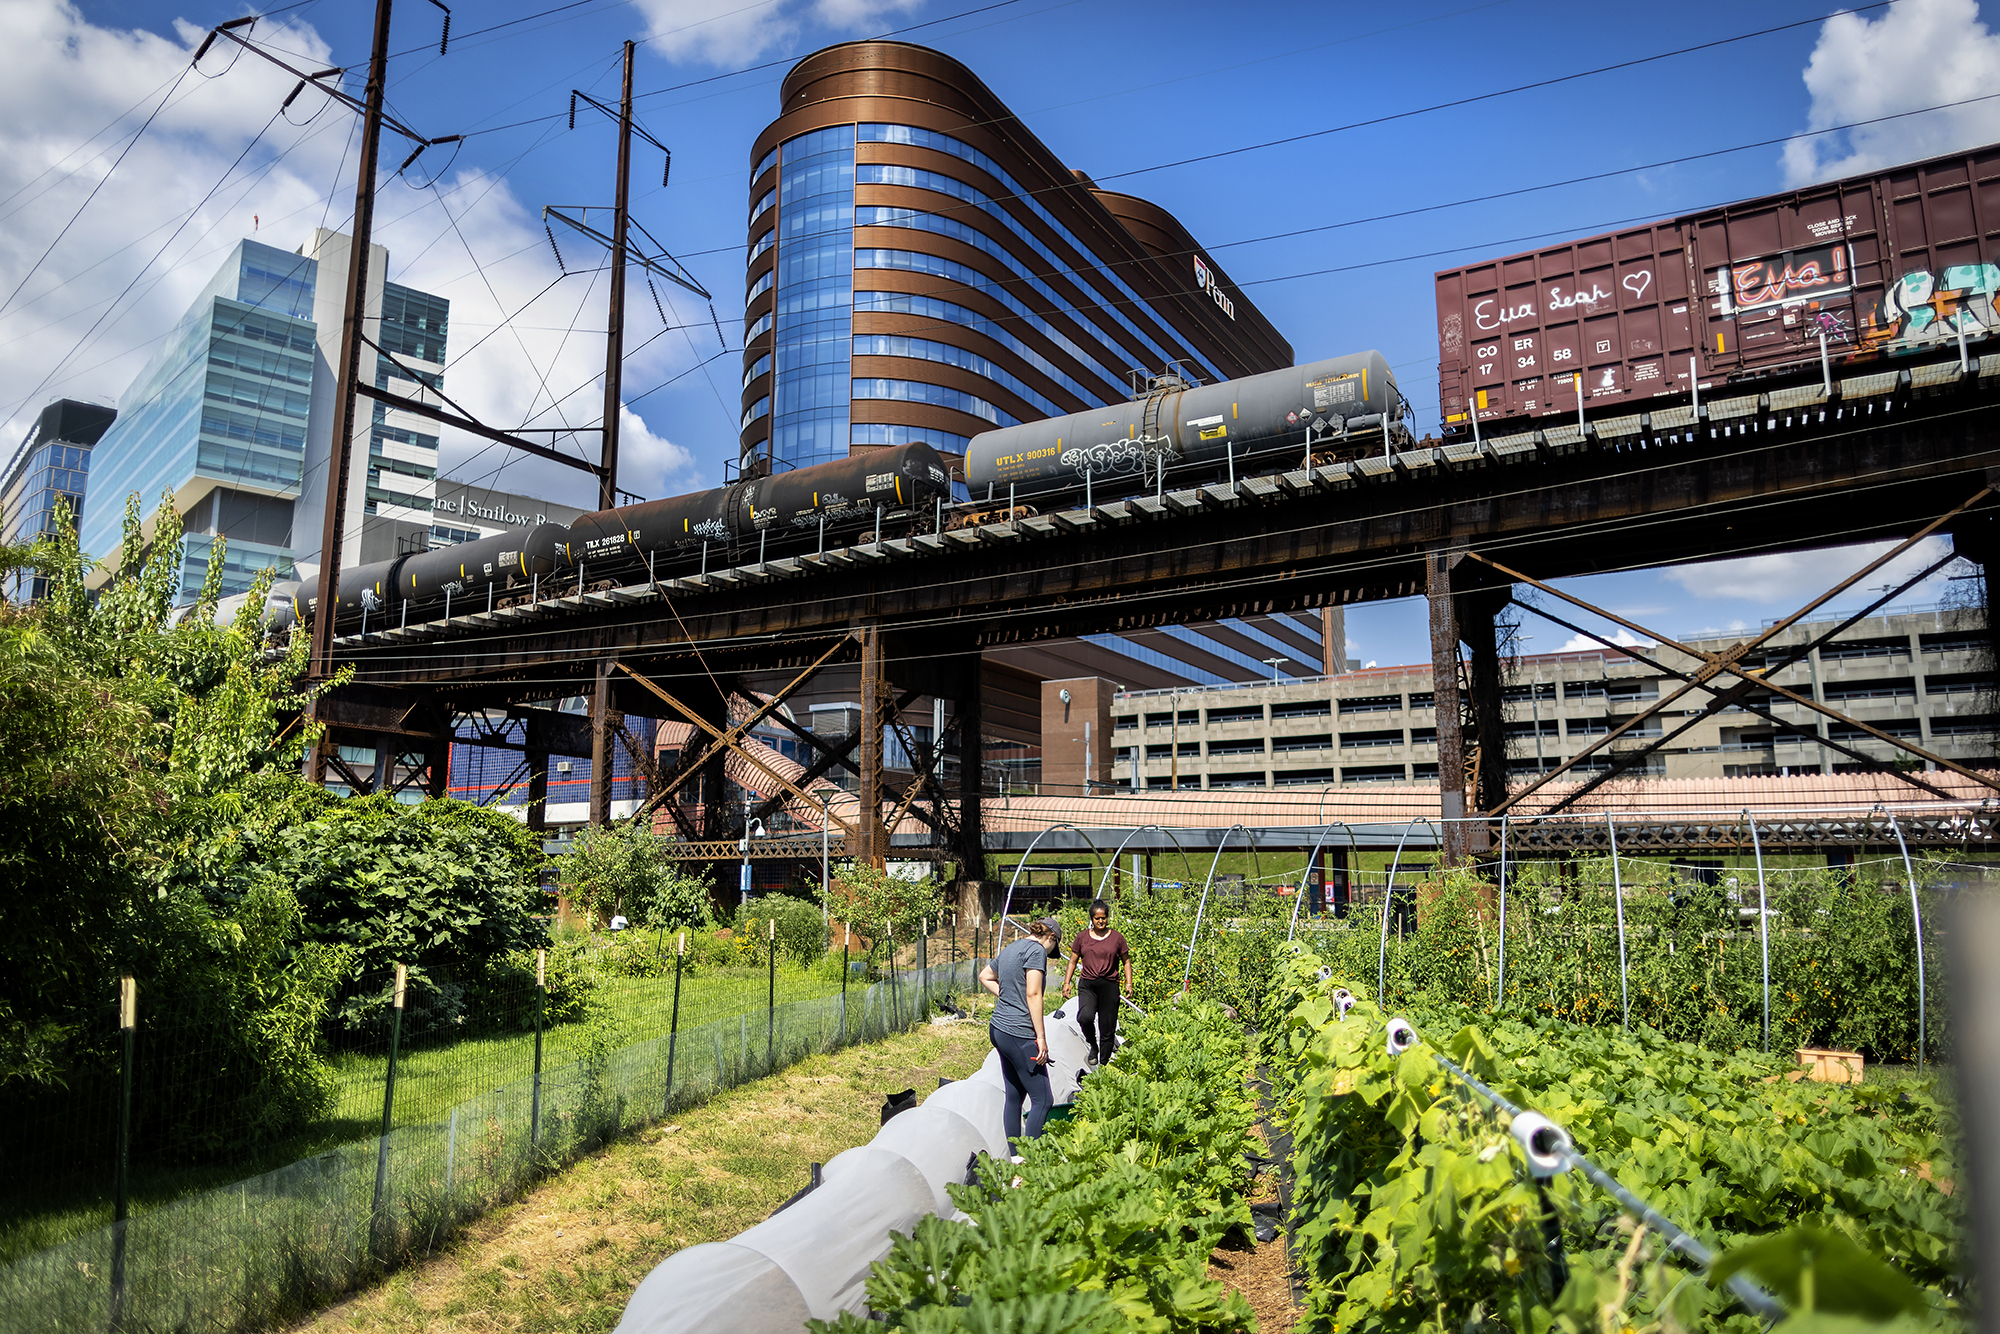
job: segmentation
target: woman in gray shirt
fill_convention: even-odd
[[[1006,1088],[1002,1126],[1010,1140],[1024,1136],[1022,1104],[1026,1100],[1025,1138],[1041,1135],[1051,1104],[1051,1090],[1047,1067],[1048,1051],[1042,1001],[1048,958],[1060,956],[1060,928],[1052,918],[1033,923],[1027,935],[1004,947],[978,975],[982,986],[997,998],[989,1026],[990,1041],[1000,1056]]]

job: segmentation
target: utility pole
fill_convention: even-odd
[[[628,224],[635,43],[629,40],[624,43],[622,90],[620,107],[616,189],[612,237],[599,501],[601,511],[617,506],[617,466],[620,420]]]
[[[385,92],[392,0],[378,0],[366,88],[340,356],[335,392],[336,422],[328,463],[327,505],[324,517],[317,605],[315,609],[309,679],[323,681],[332,675],[331,647],[334,631],[345,502],[350,470],[350,447],[354,428],[365,313],[377,165]]]

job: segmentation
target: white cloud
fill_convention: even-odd
[[[1600,650],[1605,646],[1597,640],[1578,634],[1572,636],[1554,651],[1561,653],[1580,652]],[[1618,627],[1607,638],[1617,645],[1629,647],[1650,647],[1653,641],[1640,639],[1629,631]]]
[[[1821,129],[2000,92],[2000,38],[1981,23],[1976,0],[1901,0],[1872,20],[1847,12],[1827,19],[1802,77],[1812,98],[1808,126]],[[1891,121],[1835,135],[1800,138],[1788,143],[1782,156],[1788,184],[1795,186],[2000,140],[2000,99]]]
[[[101,187],[0,321],[0,445],[19,440],[48,398],[62,396],[114,401],[126,396],[134,376],[239,240],[250,235],[287,252],[303,245],[318,224],[344,230],[353,199],[348,112],[305,96],[279,121],[210,195],[292,89],[290,77],[246,54],[232,62],[220,41],[113,173],[108,169],[131,134],[186,65],[204,33],[181,24],[175,36],[95,27],[67,0],[0,0],[0,232],[0,299],[21,281],[96,185]],[[501,178],[467,161],[429,190],[392,180],[378,194],[376,241],[390,249],[390,279],[446,297],[452,303],[445,390],[475,416],[493,427],[591,425],[602,411],[602,275],[561,277],[538,219]],[[441,471],[457,480],[594,509],[595,483],[588,475],[447,429],[442,436]],[[700,486],[690,453],[626,410],[620,482],[629,490],[654,497]],[[675,334],[627,357],[626,382],[635,395],[695,363],[696,350]],[[265,21],[254,35],[316,66],[332,63],[328,47],[311,27]],[[628,307],[627,347],[636,348],[659,329],[642,290]],[[565,256],[574,271],[603,264],[581,239]],[[555,447],[595,458],[597,437],[558,438]],[[189,223],[155,264],[153,257],[184,217]],[[118,128],[87,146],[82,142],[123,115]],[[71,351],[106,310],[110,313],[80,351]]]
[[[620,469],[636,471],[644,475],[678,480],[675,488],[700,485],[694,474],[696,461],[687,449],[653,432],[643,418],[626,406],[620,406]]]
[[[1663,575],[1693,596],[1693,607],[1712,600],[1732,599],[1754,603],[1785,614],[1822,593],[1844,576],[1897,545],[1891,541],[1841,549],[1761,555],[1679,566],[1662,571]],[[1947,553],[1946,539],[1931,536],[1864,580],[1864,589],[1900,583]],[[1942,573],[1907,592],[1898,602],[1918,602],[1937,597],[1943,588]],[[1864,590],[1856,588],[1842,601],[1845,606]]]
[[[725,66],[746,64],[793,46],[799,35],[809,27],[840,35],[863,35],[880,31],[884,20],[906,16],[921,8],[925,0],[767,0],[746,4],[739,0],[633,0],[648,21],[651,49],[671,60]]]
[[[0,316],[0,424],[9,440],[19,439],[46,401],[61,395],[109,400],[117,396],[235,241],[253,231],[253,213],[268,227],[287,219],[286,248],[296,245],[325,202],[320,182],[333,176],[347,126],[331,111],[303,129],[278,120],[225,182],[222,174],[266,126],[293,82],[281,71],[248,57],[231,64],[223,42],[190,74],[115,172],[110,169],[127,141],[185,67],[201,34],[183,29],[174,37],[97,27],[62,0],[0,1],[0,216],[0,297],[22,288]],[[328,48],[310,28],[267,20],[255,31],[318,66],[329,62]],[[301,122],[318,110],[309,94],[292,107]]]

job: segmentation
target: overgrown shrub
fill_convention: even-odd
[[[466,1014],[467,989],[477,987],[491,965],[513,951],[535,948],[547,939],[539,918],[541,892],[523,871],[528,862],[508,817],[475,815],[462,803],[441,800],[410,807],[378,795],[337,802],[312,821],[280,831],[271,871],[297,887],[309,938],[348,948],[352,962],[336,1003],[334,1022],[346,1034],[376,1033],[392,996],[394,963],[408,964],[412,981],[403,1024],[408,1035],[456,1027]]]

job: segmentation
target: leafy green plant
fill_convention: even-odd
[[[1221,1241],[1251,1224],[1245,1194],[1254,1104],[1246,1089],[1247,1055],[1240,1032],[1215,1005],[1195,1002],[1163,1009],[1131,1028],[1117,1058],[1085,1081],[1067,1121],[1053,1123],[1040,1139],[1019,1143],[1025,1162],[1013,1164],[982,1159],[976,1185],[949,1188],[971,1225],[928,1216],[875,1266],[868,1281],[869,1306],[892,1330],[933,1331],[1008,1329],[1172,1332],[1248,1328],[1253,1318],[1242,1296],[1206,1278],[1208,1256]],[[824,1334],[859,1334],[879,1326],[850,1316],[807,1326]]]
[[[1553,1020],[1471,1027],[1467,1007],[1421,1008],[1414,1013],[1438,1043],[1392,1056],[1384,1040],[1385,1013],[1365,996],[1373,987],[1346,980],[1360,1000],[1343,1016],[1330,995],[1340,975],[1303,948],[1280,964],[1279,1020],[1260,1036],[1260,1051],[1275,1073],[1294,1147],[1296,1233],[1311,1329],[1444,1331],[1498,1322],[1513,1330],[1756,1328],[1726,1292],[1699,1281],[1625,1220],[1613,1200],[1569,1174],[1534,1191],[1502,1118],[1432,1058],[1440,1050],[1514,1101],[1555,1118],[1587,1153],[1661,1211],[1724,1252],[1799,1225],[1822,1228],[1901,1271],[1923,1291],[1927,1320],[1952,1319],[1964,1298],[1957,1204],[1938,1184],[1953,1175],[1952,1115],[1925,1083],[1890,1089],[1799,1083],[1787,1062],[1746,1052],[1728,1056],[1644,1030],[1629,1034]],[[1543,1238],[1552,1226],[1563,1241],[1567,1283]]]
[[[849,863],[836,868],[833,878],[833,911],[836,917],[844,915],[858,933],[872,936],[885,930],[905,941],[912,939],[924,923],[936,924],[943,905],[943,888],[933,876],[910,880],[861,863]]]
[[[534,948],[547,938],[538,917],[541,892],[523,876],[521,860],[510,843],[492,836],[486,822],[433,809],[459,803],[435,802],[409,808],[379,795],[340,802],[309,823],[281,830],[272,871],[295,886],[313,939],[349,948],[353,961],[337,1011],[338,1024],[350,1032],[372,1031],[389,999],[393,963],[409,964],[416,991],[404,1018],[406,1034],[451,1027],[463,1022],[467,987],[475,984],[491,962],[513,951]]]
[[[635,820],[583,829],[560,864],[563,888],[572,906],[602,924],[621,913],[651,929],[682,929],[706,923],[712,913],[713,886],[706,873],[693,871],[676,857],[671,843],[654,830],[649,822]]]

